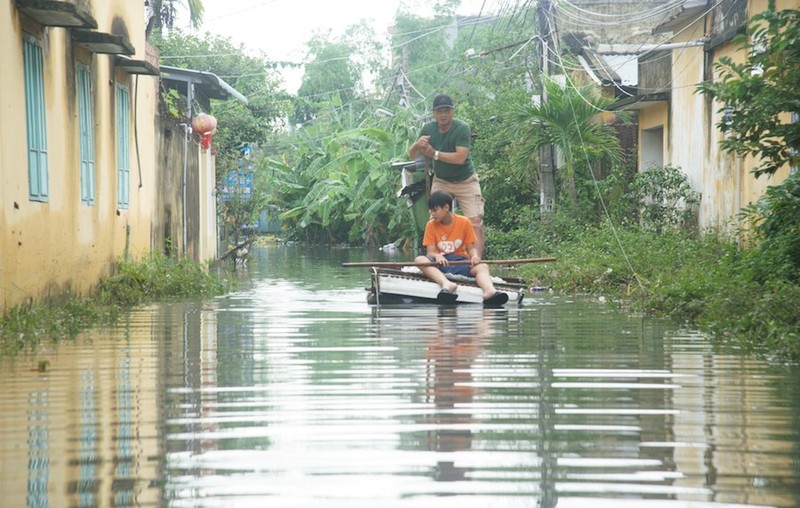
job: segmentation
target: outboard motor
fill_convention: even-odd
[[[414,218],[418,239],[421,241],[427,223],[429,219],[428,200],[427,199],[430,192],[430,180],[429,166],[425,157],[420,157],[415,160],[409,161],[396,162],[391,164],[391,169],[396,169],[401,171],[401,189],[397,192],[397,197],[401,197],[406,196],[408,207],[412,209],[412,215]]]

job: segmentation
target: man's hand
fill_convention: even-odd
[[[433,256],[437,264],[444,266],[448,266],[450,262],[446,259],[444,254],[440,253],[437,253]]]
[[[418,138],[412,145],[409,150],[409,154],[411,158],[415,158],[419,155],[424,155],[430,157],[432,156],[433,150],[430,144],[430,136],[424,135]]]

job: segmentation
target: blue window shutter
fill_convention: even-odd
[[[46,114],[44,92],[44,78],[42,50],[36,39],[28,34],[24,34],[23,46],[27,141],[28,155],[29,187],[29,198],[34,201],[47,201],[49,196],[47,154],[46,125]]]
[[[90,69],[86,66],[78,64],[76,73],[77,81],[80,149],[80,168],[81,202],[91,205],[95,203],[95,168],[94,145],[93,102],[91,75]]]
[[[127,209],[129,205],[130,173],[130,135],[129,130],[130,108],[130,101],[128,89],[122,85],[118,85],[117,90],[117,123],[118,145],[118,207]]]

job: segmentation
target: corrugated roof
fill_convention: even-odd
[[[627,86],[636,86],[638,83],[638,54],[620,54],[618,55],[601,55],[607,64],[616,72],[620,79],[620,84]]]
[[[638,55],[634,53],[626,54],[603,55],[596,53],[593,49],[584,48],[580,60],[584,68],[595,81],[602,84],[614,84],[626,86],[636,86],[638,83]]]

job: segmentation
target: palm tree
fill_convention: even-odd
[[[174,24],[176,16],[178,3],[184,3],[188,9],[190,17],[190,22],[193,28],[198,28],[202,22],[204,8],[202,0],[146,0],[145,3],[149,17],[145,35],[149,37],[150,33],[155,29],[159,29],[163,27],[172,28]]]
[[[534,160],[542,146],[550,144],[557,148],[564,159],[563,172],[560,179],[566,186],[573,204],[577,202],[577,189],[575,179],[576,166],[588,166],[601,161],[619,161],[622,154],[619,141],[612,126],[601,121],[599,117],[613,100],[600,97],[593,86],[561,86],[550,78],[545,83],[547,99],[539,104],[529,103],[517,109],[512,118],[511,128],[513,139],[519,140],[522,145],[518,159]]]

